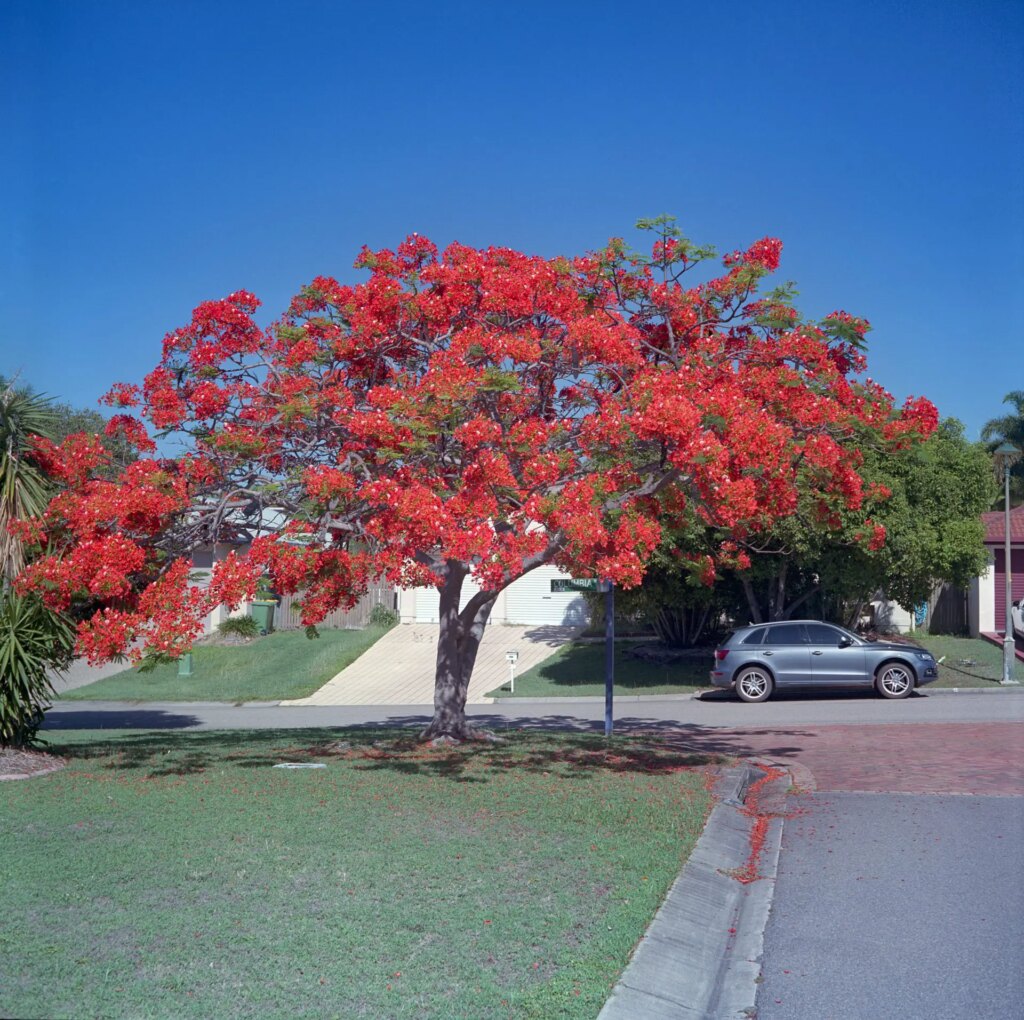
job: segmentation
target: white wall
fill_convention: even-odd
[[[970,610],[970,625],[972,637],[984,632],[993,632],[997,630],[995,618],[995,579],[994,556],[990,548],[989,553],[989,563],[984,573],[972,583],[970,595],[971,599]]]
[[[196,550],[193,554],[191,571],[192,585],[202,589],[209,585],[213,565],[226,558],[231,551],[242,551],[245,547],[220,543],[214,546]],[[219,624],[229,617],[248,615],[249,602],[243,602],[233,611],[222,604],[214,608],[204,619],[204,634],[212,634]]]
[[[888,631],[903,634],[911,632],[914,626],[913,613],[897,603],[882,598],[871,602],[874,609],[874,621],[876,629],[882,632]]]
[[[581,626],[586,623],[587,605],[583,596],[578,593],[553,593],[550,589],[550,580],[572,576],[549,564],[536,568],[515,581],[499,594],[491,613],[490,622],[496,624],[520,624],[525,621],[536,625]],[[438,597],[436,589],[424,587],[412,589],[400,589],[398,593],[398,608],[401,623],[426,622],[436,620]],[[461,602],[465,604],[470,594],[478,590],[475,583],[468,578],[463,587]]]

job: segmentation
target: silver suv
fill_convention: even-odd
[[[715,651],[711,677],[712,685],[725,688],[733,687],[740,698],[749,703],[766,701],[776,688],[872,686],[885,698],[896,699],[907,697],[915,687],[936,680],[938,676],[938,664],[930,652],[913,644],[867,640],[839,626],[816,621],[788,621],[737,628]]]

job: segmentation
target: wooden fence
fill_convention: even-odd
[[[929,602],[929,610],[927,624],[930,633],[937,634],[966,635],[969,629],[968,622],[968,614],[967,593],[962,589],[948,583],[941,583],[935,590]]]
[[[340,609],[330,614],[317,627],[327,629],[358,629],[368,625],[370,614],[375,606],[382,605],[391,610],[396,609],[397,597],[396,590],[390,586],[381,585],[370,587],[366,593],[350,611]],[[301,593],[282,596],[274,616],[274,626],[276,630],[292,630],[303,629],[299,607],[295,604],[301,600]]]

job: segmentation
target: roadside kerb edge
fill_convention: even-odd
[[[773,897],[784,818],[770,817],[758,863],[759,880],[745,884],[733,877],[748,861],[756,817],[743,811],[745,795],[754,781],[765,774],[754,765],[745,763],[725,772],[717,787],[720,796],[695,847],[599,1015],[599,1020],[661,1020],[688,1018],[741,1020],[753,1014],[761,967],[763,936]],[[774,799],[788,789],[791,781],[787,772]]]
[[[475,704],[528,704],[532,703],[585,704],[604,703],[604,696],[566,696],[520,697],[510,697],[485,697],[478,700]],[[916,693],[917,697],[985,695],[1024,695],[1024,685],[1017,687],[1000,687],[997,681],[992,681],[995,686],[976,688],[969,687],[947,688],[930,688]],[[721,688],[706,688],[696,692],[679,694],[641,695],[626,695],[615,693],[615,703],[629,703],[687,701],[700,701],[705,694],[725,695],[728,690]],[[813,691],[809,696],[813,699]],[[734,698],[738,704],[740,699]],[[833,690],[828,693],[837,693]]]

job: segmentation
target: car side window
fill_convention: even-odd
[[[805,625],[808,635],[811,644],[838,647],[841,636],[840,632],[826,625],[818,623],[809,623]]]
[[[767,628],[760,628],[754,630],[744,638],[741,643],[745,645],[760,644],[764,637],[765,632]]]
[[[799,624],[779,624],[768,629],[768,635],[765,643],[773,645],[802,645],[807,643],[803,626]]]

